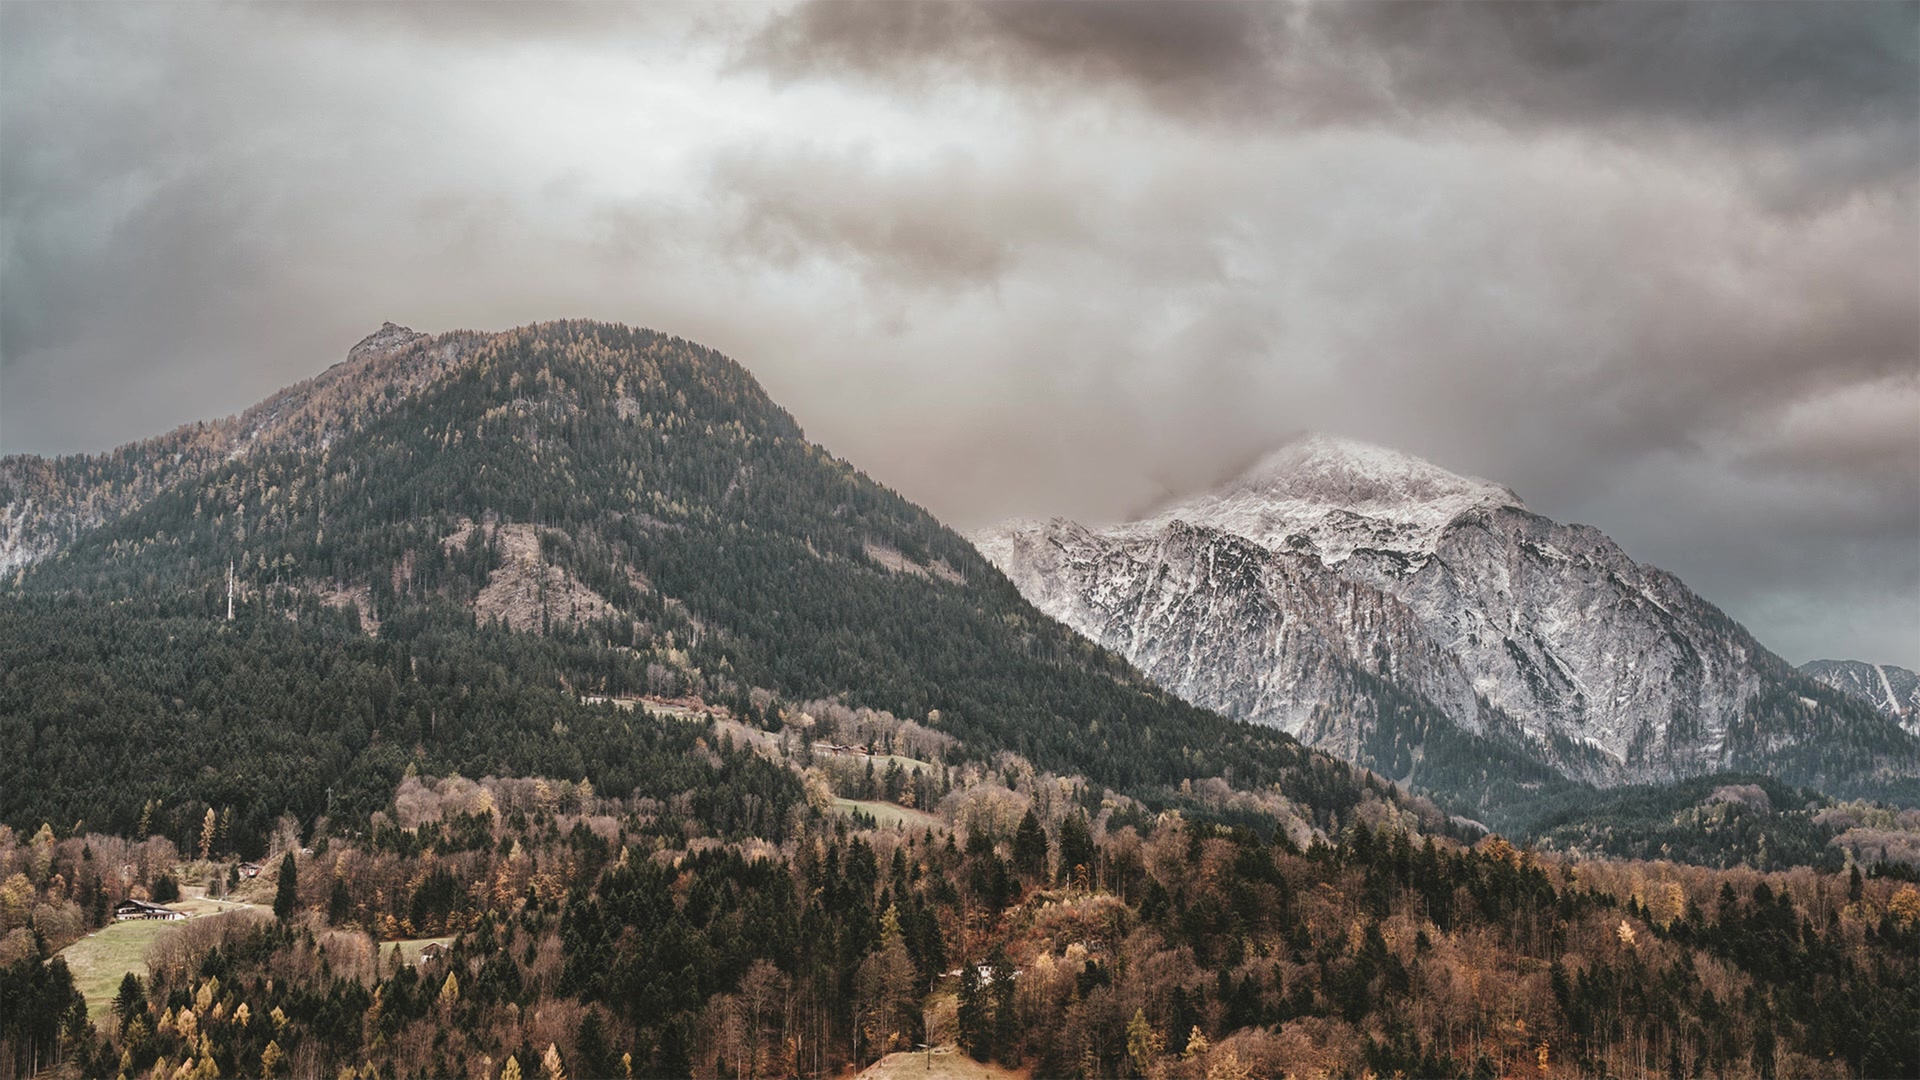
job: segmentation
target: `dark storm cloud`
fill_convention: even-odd
[[[1039,88],[1122,88],[1171,113],[1245,124],[1407,123],[1470,117],[1529,129],[1575,124],[1682,132],[1710,139],[1814,141],[1821,160],[1801,160],[1771,182],[1822,188],[1880,182],[1903,174],[1920,143],[1913,117],[1920,8],[1904,2],[1722,4],[1705,0],[1647,4],[1466,2],[1288,3],[1221,0],[1103,5],[1069,0],[887,4],[816,0],[773,18],[742,56],[781,77],[857,74],[923,86],[951,74]]]
[[[583,315],[653,325],[735,354],[826,444],[963,528],[1017,513],[1113,519],[1201,486],[1302,428],[1350,433],[1511,484],[1540,512],[1599,525],[1635,556],[1673,569],[1783,652],[1920,663],[1920,70],[1920,6],[1875,4],[803,4],[795,7],[329,3],[303,6],[0,5],[0,450],[95,449],[244,406],[324,367],[384,318],[435,331]]]
[[[970,3],[884,4],[812,2],[776,17],[743,55],[746,60],[787,76],[843,71],[917,81],[943,70],[968,70],[992,78],[1041,83],[1105,80],[1136,85],[1165,105],[1239,111],[1254,106],[1276,88],[1275,70],[1283,42],[1282,8],[1263,4],[1122,4],[1099,6],[1044,0],[1020,4]]]

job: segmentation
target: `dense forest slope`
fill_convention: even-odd
[[[389,325],[356,347],[346,363],[232,420],[186,430],[97,458],[6,461],[14,570],[0,603],[0,735],[19,750],[0,765],[0,818],[24,828],[45,820],[129,829],[149,803],[189,817],[204,805],[232,806],[255,839],[278,813],[366,812],[406,770],[560,774],[621,792],[663,773],[637,764],[678,745],[640,717],[614,722],[580,698],[644,693],[695,696],[765,711],[770,699],[837,699],[924,722],[982,758],[1004,752],[1117,789],[1175,802],[1190,782],[1223,777],[1245,790],[1279,789],[1308,813],[1338,814],[1363,787],[1348,768],[1272,731],[1225,720],[1159,690],[1116,657],[1036,611],[969,544],[920,509],[814,445],[738,364],[708,349],[651,331],[564,321],[496,334],[429,337]],[[237,618],[227,622],[229,566],[234,569]]]

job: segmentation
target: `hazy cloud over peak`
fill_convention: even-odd
[[[578,4],[0,5],[0,450],[96,450],[197,418],[231,412],[327,365],[385,318],[433,331],[585,315],[656,326],[735,354],[826,444],[964,528],[1016,513],[1119,518],[1211,481],[1303,428],[1357,435],[1512,485],[1538,511],[1603,527],[1636,556],[1674,570],[1794,660],[1837,654],[1920,667],[1920,5],[1900,4],[1194,3],[659,5]]]

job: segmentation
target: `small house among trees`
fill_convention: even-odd
[[[261,872],[262,868],[258,863],[250,862],[243,862],[238,865],[238,871],[241,877],[250,879],[258,877]]]
[[[120,921],[153,919],[168,920],[182,920],[189,917],[186,912],[141,900],[130,898],[119,905],[115,911],[115,919]]]
[[[431,942],[422,948],[416,966],[425,967],[437,964],[445,958],[447,951],[447,946],[440,942]]]

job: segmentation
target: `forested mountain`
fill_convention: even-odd
[[[1874,794],[1906,789],[1920,772],[1920,740],[1871,709],[1797,672],[1670,574],[1634,562],[1598,529],[1556,523],[1528,510],[1509,489],[1377,447],[1316,434],[1291,442],[1230,483],[1144,519],[1095,530],[1068,521],[1016,522],[980,532],[974,539],[1041,609],[1133,660],[1144,672],[1192,702],[1288,731],[1308,742],[1494,815],[1538,796],[1551,777],[1598,785],[1658,781],[1730,770],[1763,772],[1830,790]]]
[[[623,792],[647,774],[636,755],[675,752],[674,737],[622,728],[579,698],[649,692],[739,703],[832,698],[922,721],[982,758],[1003,752],[1170,805],[1191,782],[1224,777],[1246,791],[1281,789],[1305,817],[1338,815],[1363,787],[1350,770],[1277,732],[1226,721],[1154,688],[1119,659],[1035,611],[962,537],[812,443],[737,363],[700,346],[649,331],[564,321],[497,334],[420,335],[390,324],[355,348],[345,364],[242,415],[95,458],[7,461],[16,568],[0,599],[0,732],[17,751],[0,768],[0,819],[26,828],[45,820],[130,830],[149,803],[190,820],[205,806],[232,807],[256,844],[276,815],[368,810],[405,770],[559,774]],[[231,565],[237,618],[226,621]]]
[[[1884,714],[1897,720],[1909,731],[1920,734],[1920,673],[1894,665],[1871,664],[1859,661],[1816,660],[1803,665],[1799,669],[1803,674],[1830,687],[1870,703]]]

